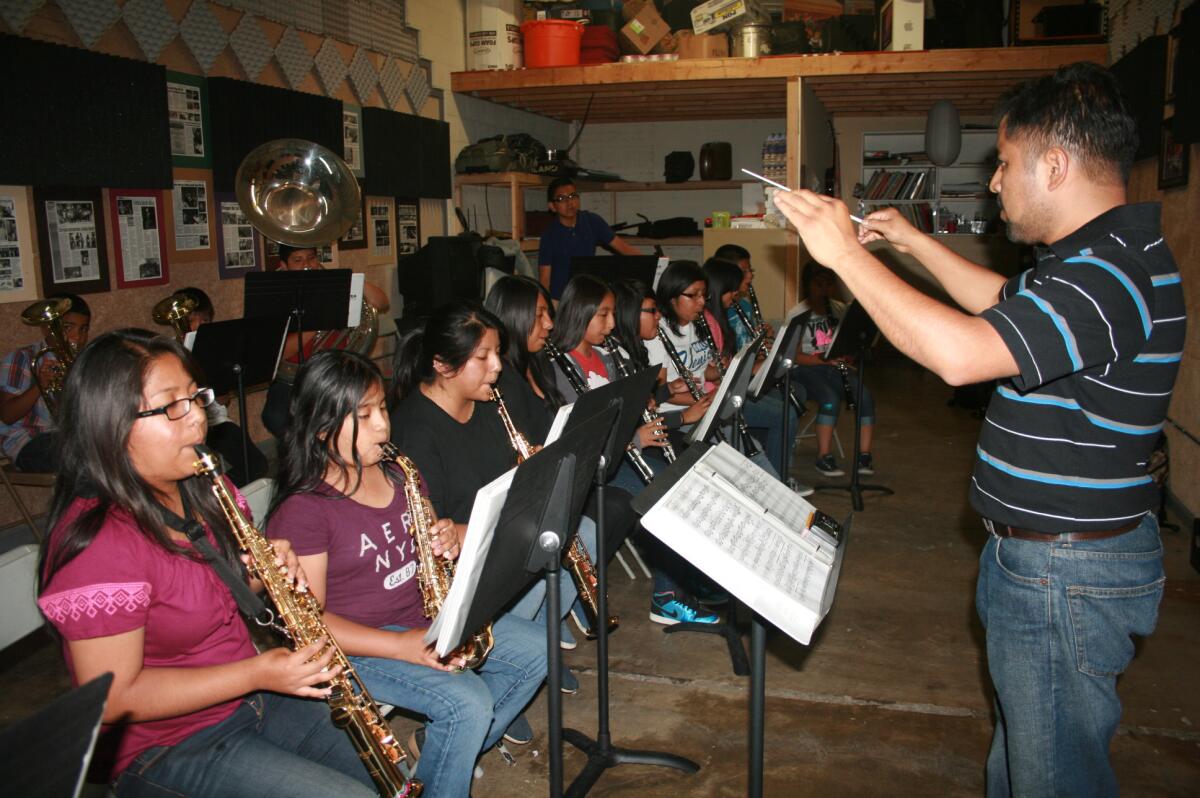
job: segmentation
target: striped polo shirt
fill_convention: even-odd
[[[1020,375],[999,383],[991,399],[979,440],[970,496],[973,507],[985,517],[1006,525],[1048,532],[1099,530],[1120,527],[1157,507],[1158,491],[1145,468],[1164,423],[1185,340],[1185,309],[1179,270],[1161,234],[1159,204],[1148,203],[1115,207],[1049,247],[1039,248],[1037,265],[1005,283],[998,303],[981,314],[1000,334],[1019,367]]]

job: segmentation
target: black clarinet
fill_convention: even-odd
[[[631,370],[620,354],[621,342],[614,334],[610,334],[605,337],[605,345],[620,377],[625,378],[631,375]],[[642,412],[643,423],[650,424],[662,422],[665,429],[661,415],[647,407]],[[663,448],[663,457],[669,463],[675,463],[676,455],[672,445],[667,441]]]
[[[714,336],[702,312],[693,322],[696,326],[701,337],[705,342],[715,362],[720,377],[725,378],[726,369],[722,359],[722,354],[716,345]],[[748,427],[742,414],[738,414],[738,428],[745,447],[747,456],[754,456],[761,453],[756,441],[751,437]]]

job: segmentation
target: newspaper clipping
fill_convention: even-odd
[[[97,247],[96,212],[93,202],[84,200],[45,201],[51,255],[52,271],[55,283],[81,282],[100,279],[100,259]]]
[[[353,171],[361,170],[360,136],[359,115],[352,111],[343,111],[344,147],[344,160]]]
[[[226,269],[239,269],[254,268],[256,264],[253,229],[237,201],[222,201],[220,205],[222,225],[223,246]]]
[[[405,255],[415,253],[419,247],[419,232],[418,219],[419,209],[416,203],[398,203],[396,207],[397,225],[398,255]]]
[[[180,251],[206,249],[210,247],[209,233],[207,188],[204,181],[176,181],[174,188],[174,216],[176,249]]]
[[[371,249],[372,256],[385,257],[390,255],[392,251],[391,246],[392,233],[391,226],[391,205],[387,203],[373,203],[369,207],[369,212],[373,234]]]
[[[162,260],[160,249],[159,222],[156,198],[139,196],[117,196],[115,200],[118,220],[117,234],[121,253],[123,280],[127,282],[156,279],[163,276]]]
[[[200,88],[181,83],[167,82],[169,124],[172,156],[203,157],[205,153],[203,130]]]
[[[0,291],[14,291],[24,287],[24,281],[16,221],[16,203],[14,197],[0,195]]]

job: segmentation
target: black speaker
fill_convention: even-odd
[[[453,300],[466,299],[481,301],[483,297],[483,271],[475,255],[481,243],[477,236],[455,236],[451,237],[431,237],[426,245],[416,253],[399,259],[397,269],[398,291],[404,298],[404,318],[427,316],[440,306]]]

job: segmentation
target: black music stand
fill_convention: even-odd
[[[249,424],[246,407],[246,386],[272,382],[282,353],[289,320],[288,316],[273,315],[206,323],[197,328],[191,351],[203,370],[211,388],[219,396],[236,390],[242,441],[242,474],[249,476]]]
[[[834,338],[824,356],[826,360],[853,355],[856,359],[858,374],[858,385],[856,393],[854,446],[852,452],[849,483],[822,483],[814,485],[815,490],[847,490],[851,496],[853,509],[861,512],[864,508],[862,493],[866,491],[878,492],[884,495],[894,495],[894,491],[882,485],[860,483],[858,469],[858,456],[861,433],[861,413],[866,364],[869,349],[878,336],[879,330],[864,308],[856,301],[851,301],[834,334]]]
[[[570,272],[572,277],[582,274],[594,275],[606,282],[621,280],[636,279],[648,287],[653,285],[658,259],[656,255],[638,255],[634,256],[618,255],[611,256],[603,255],[599,256],[572,256],[570,264]]]
[[[303,341],[303,331],[344,329],[349,326],[352,270],[347,269],[317,269],[300,271],[249,272],[245,277],[244,318],[254,318],[266,316],[291,316],[293,329]],[[303,345],[299,347],[300,363],[304,360]]]
[[[572,430],[576,417],[585,418],[603,408],[619,408],[619,414],[604,440],[599,462],[602,467],[595,470],[597,544],[596,561],[598,584],[597,677],[598,728],[595,741],[575,729],[563,729],[563,738],[587,755],[587,764],[569,786],[566,795],[570,798],[586,795],[606,770],[622,764],[643,764],[669,767],[694,774],[700,767],[690,760],[664,752],[619,748],[612,745],[609,719],[607,574],[608,544],[604,514],[606,482],[619,466],[625,448],[641,421],[641,412],[645,407],[657,378],[657,370],[651,368],[585,392],[578,397],[565,428],[564,435]],[[614,540],[614,552],[621,543]]]
[[[749,388],[750,399],[756,401],[766,395],[782,379],[783,395],[789,402],[792,398],[791,387],[791,370],[794,364],[793,357],[801,338],[805,324],[810,314],[805,310],[791,316],[783,330],[777,335],[766,359],[751,381]],[[791,437],[789,427],[788,402],[784,401],[782,410],[781,479],[786,482],[790,473],[790,457],[794,442]],[[803,406],[798,408],[798,416],[803,414]]]
[[[689,444],[709,439],[725,423],[731,423],[734,431],[734,441],[738,441],[740,429],[743,423],[742,410],[754,372],[755,353],[764,339],[764,335],[760,333],[734,356],[722,379],[712,403],[702,419],[695,424],[687,439]],[[740,451],[747,442],[739,441],[734,444]]]
[[[96,742],[113,675],[106,673],[88,683],[70,691],[33,715],[0,730],[0,772],[6,773],[5,780],[13,794],[32,798],[60,798],[80,795]]]

